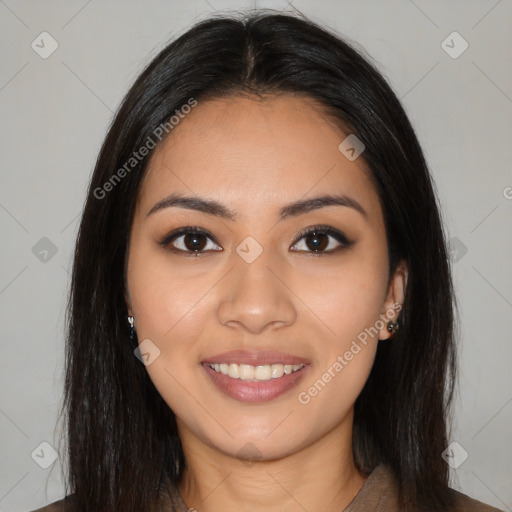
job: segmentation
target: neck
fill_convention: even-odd
[[[351,417],[349,422],[338,426],[314,443],[301,450],[278,459],[245,461],[219,451],[201,442],[189,432],[180,432],[187,465],[177,487],[187,507],[198,512],[216,512],[220,511],[257,512],[320,510],[327,512],[338,512],[344,510],[363,486],[365,479],[355,467],[351,446],[352,424]]]

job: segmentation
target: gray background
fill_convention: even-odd
[[[0,301],[2,352],[0,363],[0,511],[25,511],[63,497],[60,458],[45,470],[36,463],[51,463],[51,449],[43,441],[57,448],[56,423],[62,392],[64,312],[73,245],[88,181],[112,114],[134,78],[165,43],[214,11],[259,7],[300,11],[365,47],[401,98],[420,137],[436,182],[454,260],[454,275],[460,307],[460,383],[451,440],[460,444],[453,452],[452,487],[509,512],[512,506],[512,444],[510,440],[512,421],[512,270],[512,238],[510,224],[512,209],[512,29],[512,4],[510,0],[408,1],[286,1],[253,2],[210,0],[176,1],[0,1],[0,90],[1,156],[0,222],[1,228]],[[42,48],[40,33],[46,31],[59,43],[56,51],[45,60],[30,47],[33,40]],[[447,38],[455,30],[469,45],[466,51],[454,58],[465,46],[459,36]],[[51,48],[49,39],[44,40],[44,52]]]

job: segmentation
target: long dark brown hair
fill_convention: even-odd
[[[188,102],[243,94],[260,95],[287,94],[302,95],[318,101],[333,119],[365,144],[364,157],[381,201],[387,233],[391,277],[401,259],[409,269],[405,300],[400,316],[401,328],[393,338],[379,344],[373,369],[355,405],[353,447],[357,468],[367,476],[379,462],[390,466],[398,479],[403,510],[421,506],[438,511],[450,504],[449,470],[441,455],[446,446],[455,375],[454,302],[447,249],[434,187],[419,142],[396,95],[369,59],[330,30],[299,16],[260,11],[214,17],[198,23],[163,49],[141,73],[121,103],[105,138],[91,180],[77,238],[67,316],[65,392],[62,411],[65,415],[67,449],[66,492],[75,494],[77,510],[91,512],[145,512],[157,508],[157,492],[166,477],[176,484],[186,464],[173,413],[153,385],[143,364],[134,356],[137,340],[130,340],[124,294],[126,254],[136,198],[152,149],[136,162],[130,158],[150,139],[158,143],[154,132]]]

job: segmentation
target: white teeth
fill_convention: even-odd
[[[264,366],[258,366],[255,368],[254,377],[257,380],[270,380],[271,378],[271,367],[270,365],[266,365]]]
[[[251,380],[255,378],[255,367],[250,365],[242,364],[239,366],[240,370],[240,379],[245,380]]]
[[[229,367],[227,374],[232,378],[240,378],[240,370],[238,366],[239,365],[230,364]]]
[[[272,378],[277,378],[282,377],[282,376],[284,373],[284,366],[280,364],[275,364],[271,366],[271,374]]]
[[[288,375],[303,368],[305,364],[289,365],[276,364],[270,365],[262,365],[256,366],[243,364],[239,365],[234,363],[228,364],[220,364],[217,363],[208,365],[217,372],[228,376],[232,378],[255,382],[258,381],[267,381],[273,379],[282,377],[284,374]]]

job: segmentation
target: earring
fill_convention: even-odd
[[[135,336],[134,319],[134,317],[132,316],[128,316],[128,321],[130,325],[129,332],[130,339],[133,340]]]
[[[388,320],[387,327],[387,331],[392,334],[390,335],[393,336],[399,329],[399,325],[397,322],[389,321]]]

